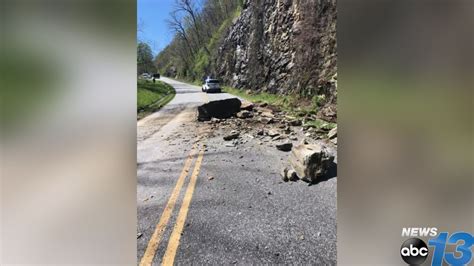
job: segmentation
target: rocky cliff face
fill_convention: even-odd
[[[274,93],[291,94],[298,94],[308,99],[320,95],[321,107],[317,112],[322,116],[334,121],[336,116],[335,108],[337,93],[335,77],[336,73],[336,0],[246,0],[240,16],[229,29],[219,49],[216,59],[216,73],[227,83],[234,87]]]

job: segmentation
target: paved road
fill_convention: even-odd
[[[279,172],[289,154],[265,145],[260,145],[251,139],[235,147],[227,147],[222,142],[222,132],[211,129],[208,124],[196,122],[195,107],[204,102],[233,96],[225,93],[217,94],[205,94],[197,87],[166,78],[161,79],[176,88],[176,97],[161,110],[139,121],[137,136],[137,197],[138,215],[137,262],[142,265],[175,264],[211,264],[215,265],[230,264],[336,264],[336,177],[312,186],[302,182],[282,182]]]

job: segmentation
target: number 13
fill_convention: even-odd
[[[438,266],[442,265],[443,259],[449,264],[454,266],[458,266],[467,265],[471,261],[472,257],[472,252],[471,248],[474,243],[474,238],[471,234],[464,232],[457,232],[451,235],[451,236],[447,242],[447,244],[457,245],[456,246],[455,252],[445,252],[446,242],[448,236],[448,232],[441,232],[436,238],[428,240],[430,241],[427,243],[435,248],[432,260],[432,266]],[[455,253],[461,253],[461,256],[456,256]],[[458,244],[459,241],[463,241],[465,243]]]

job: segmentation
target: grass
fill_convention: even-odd
[[[175,91],[173,87],[165,83],[157,80],[155,84],[150,81],[144,80],[139,80],[137,83],[137,119],[140,119],[158,110],[165,105],[175,97]]]
[[[248,94],[243,90],[225,86],[221,88],[226,92],[235,95],[252,102],[257,103],[265,103],[279,107],[283,110],[290,111],[291,107],[294,102],[294,97],[290,96],[272,94],[263,92]]]
[[[330,130],[334,128],[337,124],[329,122],[320,119],[316,119],[314,120],[310,120],[306,122],[305,123],[305,127],[311,127],[321,129]]]
[[[310,119],[306,118],[305,126],[330,130],[336,126],[336,124],[319,119],[316,118],[312,119],[317,112],[317,105],[319,105],[321,100],[319,99],[311,101],[303,98],[291,95],[272,94],[264,92],[258,92],[252,91],[252,93],[247,93],[243,90],[226,86],[223,86],[223,91],[237,96],[254,103],[266,103],[279,109],[288,114],[286,115],[297,117],[311,117]]]

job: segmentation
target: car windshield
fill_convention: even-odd
[[[212,79],[210,80],[208,80],[207,83],[212,84],[217,84],[220,82],[218,80]]]

